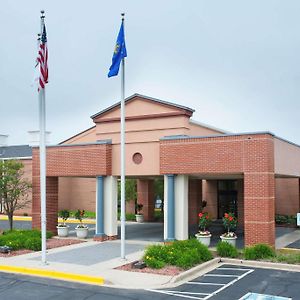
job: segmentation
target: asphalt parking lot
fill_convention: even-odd
[[[289,272],[265,269],[249,268],[240,266],[228,265],[224,265],[206,274],[173,289],[149,290],[151,292],[164,295],[166,300],[183,298],[188,299],[194,299],[233,300],[237,300],[242,299],[247,293],[257,293],[265,295],[286,297],[286,299],[300,299],[300,273],[294,272]],[[262,300],[272,299],[276,300],[276,298],[266,298],[257,298]]]

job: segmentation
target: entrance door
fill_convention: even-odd
[[[237,181],[233,180],[221,180],[223,181],[218,181],[218,219],[222,219],[225,213],[229,213],[229,212],[233,213],[237,218]]]

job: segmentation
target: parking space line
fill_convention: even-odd
[[[214,270],[221,270],[230,269],[234,271],[243,271],[243,274],[239,275],[219,274],[206,274],[202,275],[202,278],[207,277],[231,278],[231,281],[227,283],[202,282],[192,281],[186,282],[185,285],[197,285],[201,286],[202,285],[204,289],[211,286],[214,291],[212,292],[202,289],[202,293],[199,286],[200,291],[196,292],[169,290],[147,290],[149,291],[166,295],[184,298],[201,300],[205,300],[209,299],[227,288],[243,278],[256,270],[252,269],[230,268],[218,268]],[[188,289],[187,287],[182,289]]]
[[[171,296],[175,296],[185,298],[191,299],[195,299],[199,300],[206,299],[202,297],[197,297],[193,296],[185,295],[176,294],[169,291],[152,290],[149,289],[150,290],[146,290],[149,291],[159,293]],[[178,293],[177,291],[176,293]]]
[[[218,283],[212,283],[206,282],[208,283],[204,282],[197,282],[189,281],[191,282],[187,282],[186,284],[190,284],[201,285],[214,285],[219,286],[223,286],[226,284]]]
[[[241,279],[253,272],[254,272],[254,269],[250,269],[250,270],[239,276],[239,277],[228,283],[211,294],[205,297],[204,300],[206,300],[212,297],[228,287],[232,285]]]
[[[206,274],[202,276],[207,277],[239,277],[239,275],[235,275],[223,274]]]
[[[228,268],[224,267],[226,268],[224,268],[220,267],[216,269],[219,270],[229,270],[244,271],[248,271],[252,269],[240,268]]]
[[[206,296],[211,294],[209,293],[193,292],[178,291],[174,290],[175,291],[168,290],[168,292],[173,293],[180,294],[195,295],[201,295]]]

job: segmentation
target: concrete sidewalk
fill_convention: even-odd
[[[120,241],[107,241],[103,243],[88,241],[84,243],[73,245],[47,250],[47,258],[48,264],[44,266],[41,262],[41,253],[38,252],[6,258],[0,257],[0,271],[47,277],[94,284],[105,284],[113,287],[132,288],[156,288],[164,285],[171,281],[172,276],[116,270],[115,268],[128,263],[141,259],[145,248],[150,242],[126,241],[126,260],[120,259]]]

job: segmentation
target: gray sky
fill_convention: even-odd
[[[234,0],[197,0],[105,1],[95,0],[81,1],[1,0],[0,25],[0,93],[1,97],[0,122],[0,134],[10,134],[9,144],[28,144],[27,130],[38,130],[38,106],[36,90],[30,86],[33,76],[33,70],[36,54],[36,34],[39,29],[39,10],[45,8],[49,55],[49,83],[47,87],[47,130],[52,131],[51,142],[57,143],[93,125],[89,116],[120,100],[120,77],[106,78],[120,24],[120,12],[126,12],[126,26],[125,31],[128,56],[126,63],[126,96],[139,93],[188,106],[196,110],[193,119],[233,132],[271,131],[279,136],[300,144],[299,116],[300,108],[299,62],[300,46],[299,20],[300,2],[296,0],[250,0],[246,1]]]

